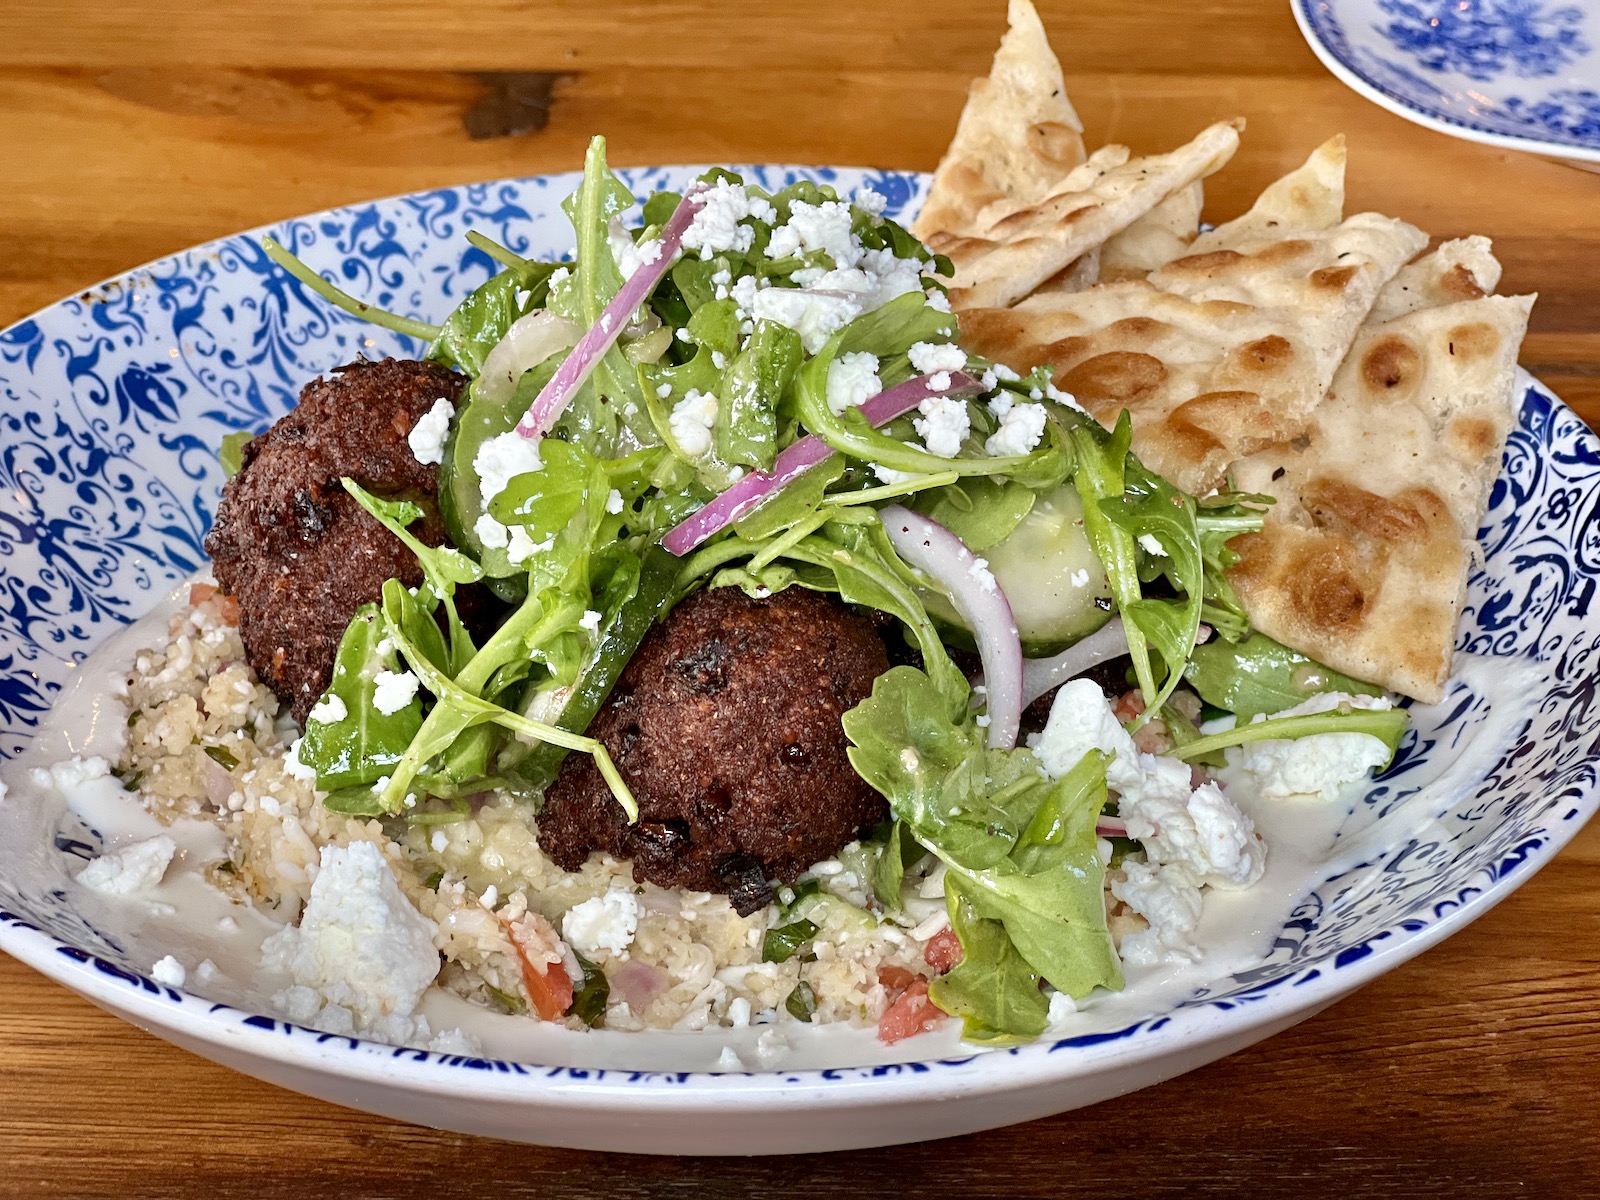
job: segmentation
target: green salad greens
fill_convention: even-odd
[[[1261,497],[1187,495],[1144,468],[1131,452],[1128,414],[1108,431],[1053,386],[1048,368],[1023,376],[963,353],[941,281],[950,267],[883,213],[882,199],[803,180],[771,193],[718,169],[685,192],[644,197],[639,221],[623,223],[638,201],[611,171],[595,138],[578,188],[563,204],[577,247],[570,263],[532,262],[474,233],[471,240],[502,267],[436,326],[379,311],[337,290],[269,239],[267,253],[338,307],[429,343],[427,357],[468,377],[440,451],[439,501],[451,544],[430,548],[411,532],[422,510],[344,481],[352,496],[417,555],[425,581],[413,590],[393,581],[348,626],[330,684],[294,753],[336,811],[421,823],[462,820],[472,793],[502,788],[535,804],[568,753],[591,754],[628,818],[639,812],[626,780],[587,729],[648,630],[695,589],[737,586],[758,597],[801,586],[890,617],[907,653],[843,719],[851,764],[887,800],[892,820],[864,845],[877,908],[898,911],[908,870],[936,862],[961,961],[932,982],[930,999],[979,1043],[1036,1037],[1047,1025],[1048,987],[1069,998],[1122,986],[1122,968],[1108,931],[1102,842],[1109,755],[1093,749],[1056,778],[1016,738],[1021,696],[1004,683],[988,616],[1004,608],[1016,660],[1055,654],[1119,616],[1144,722],[1167,713],[1180,759],[1203,760],[1251,738],[1370,731],[1393,747],[1406,721],[1399,711],[1337,711],[1249,724],[1323,692],[1373,693],[1254,632],[1226,580],[1230,539],[1261,527]],[[762,956],[773,963],[806,954],[824,914],[813,882],[792,890],[767,933]],[[887,517],[894,512],[948,536],[950,571],[912,567]],[[507,607],[500,625],[476,641],[457,611],[457,591],[488,587]],[[1241,725],[1209,736],[1176,714],[1170,701],[1182,684]],[[585,963],[573,1008],[592,1023],[606,1007],[606,975]],[[986,686],[977,689],[956,659],[975,645],[985,654]],[[803,982],[786,999],[788,1013],[809,1022],[818,1000]],[[229,472],[240,469],[242,440],[223,447]]]

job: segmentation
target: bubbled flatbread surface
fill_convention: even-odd
[[[1142,280],[1105,284],[1077,293],[1032,296],[1011,309],[991,308],[961,313],[962,343],[1021,372],[1045,363],[1055,368],[1056,382],[1102,423],[1111,426],[1124,408],[1132,415],[1135,451],[1146,465],[1190,492],[1202,493],[1217,485],[1232,462],[1302,433],[1381,286],[1427,241],[1423,235],[1405,223],[1365,213],[1332,228],[1276,240],[1264,236],[1241,239],[1240,247],[1174,260]]]
[[[990,76],[974,81],[954,136],[935,173],[929,195],[911,230],[922,239],[936,232],[966,235],[977,232],[973,223],[980,209],[997,202],[1031,205],[1044,197],[1085,157],[1081,123],[1067,95],[1060,65],[1051,49],[1041,21],[1030,0],[1010,0],[1009,27],[994,58]]]
[[[1258,452],[1234,466],[1235,486],[1275,497],[1262,531],[1230,542],[1242,559],[1228,575],[1256,628],[1335,669],[1430,703],[1442,698],[1477,535],[1515,412],[1515,362],[1533,297],[1488,297],[1420,309],[1362,328],[1303,439]]]

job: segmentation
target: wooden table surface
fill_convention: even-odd
[[[1446,943],[1291,1032],[1179,1080],[1092,1109],[951,1143],[790,1160],[628,1159],[472,1140],[349,1112],[225,1071],[125,1025],[0,955],[0,1196],[413,1197],[737,1196],[893,1188],[955,1195],[1054,1196],[1075,1190],[1151,1195],[1600,1195],[1600,823],[1501,906]],[[326,206],[470,180],[575,168],[591,133],[607,133],[615,163],[768,161],[931,169],[948,139],[970,78],[983,72],[1005,21],[1003,0],[816,0],[803,4],[546,0],[8,0],[0,9],[0,326],[113,273],[215,236]],[[1227,218],[1333,131],[1350,135],[1349,211],[1379,208],[1441,235],[1490,234],[1505,265],[1503,292],[1540,292],[1522,361],[1595,425],[1600,419],[1600,175],[1435,135],[1382,111],[1341,86],[1311,56],[1281,0],[1040,0],[1092,144],[1117,139],[1142,152],[1170,148],[1213,119],[1240,114],[1250,122],[1238,158],[1207,184],[1209,218]]]

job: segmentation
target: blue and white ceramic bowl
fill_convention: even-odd
[[[1369,99],[1413,121],[1451,136],[1587,163],[1600,163],[1600,7],[1591,0],[1290,0],[1297,20],[1314,52],[1339,79]]]
[[[1479,656],[1439,707],[1414,710],[1415,730],[1396,765],[1356,807],[1372,824],[1355,852],[1313,863],[1289,918],[1262,930],[1267,958],[1128,1019],[1090,1013],[1055,1040],[979,1055],[949,1043],[914,1038],[889,1053],[936,1055],[928,1061],[890,1061],[881,1047],[852,1060],[848,1042],[766,1073],[722,1074],[644,1067],[643,1058],[673,1057],[684,1035],[609,1035],[654,1038],[621,1070],[581,1039],[516,1061],[445,1056],[331,1036],[284,1023],[249,989],[178,991],[147,978],[151,963],[175,944],[166,917],[115,931],[98,922],[71,875],[85,834],[14,792],[0,807],[0,948],[149,1031],[239,1070],[340,1103],[435,1126],[567,1146],[680,1153],[751,1153],[845,1148],[953,1135],[1086,1105],[1187,1071],[1292,1025],[1437,942],[1492,906],[1552,857],[1595,810],[1600,658],[1600,443],[1560,401],[1524,375],[1520,412],[1482,536],[1487,561],[1473,579],[1460,649]],[[421,347],[332,311],[268,263],[255,233],[220,240],[117,277],[0,333],[0,777],[16,781],[26,759],[47,751],[41,722],[85,655],[203,563],[202,541],[223,481],[214,450],[226,431],[263,428],[290,407],[303,381],[357,354],[416,353]],[[431,191],[301,218],[267,230],[353,292],[436,321],[492,268],[461,236],[473,227],[528,255],[560,254],[571,238],[557,205],[575,178],[556,176]],[[749,171],[769,187],[805,174],[851,189],[867,181],[899,212],[919,202],[925,176],[773,167]],[[636,193],[685,183],[689,168],[625,171]]]

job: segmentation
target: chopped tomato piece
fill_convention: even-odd
[[[1126,723],[1142,715],[1145,710],[1145,704],[1142,693],[1136,689],[1126,692],[1121,696],[1113,707],[1114,714],[1120,722]]]
[[[952,928],[947,927],[930,939],[924,950],[924,957],[929,966],[941,974],[946,973],[963,960],[964,952],[957,935]]]
[[[224,594],[219,599],[220,616],[224,623],[231,626],[238,626],[240,615],[239,601],[236,596],[229,594]]]
[[[518,945],[525,986],[537,1014],[543,1020],[560,1020],[572,1006],[574,994],[573,984],[561,962],[534,964]]]
[[[880,984],[893,991],[898,992],[906,990],[914,984],[919,977],[913,972],[904,967],[892,965],[879,966],[878,977]]]
[[[189,597],[190,606],[197,606],[209,599],[218,591],[216,585],[208,583],[195,583],[190,586]]]
[[[928,995],[929,984],[925,978],[917,977],[912,985],[908,987],[880,1018],[878,1029],[878,1038],[888,1045],[904,1039],[933,1029],[945,1019],[946,1015],[932,1003]]]

